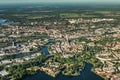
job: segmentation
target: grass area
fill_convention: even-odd
[[[53,15],[49,15],[39,14],[31,15],[33,14],[14,14],[11,16],[20,17],[26,17],[28,19],[35,19],[46,18],[53,17]]]
[[[62,18],[73,18],[80,17],[80,15],[75,13],[61,13],[60,16]]]
[[[27,19],[35,19],[46,18],[53,17],[53,15],[36,15],[30,16],[32,15],[28,16],[27,15]]]
[[[94,13],[106,14],[111,14],[113,12],[109,11],[94,11]]]
[[[33,70],[36,71],[40,69],[40,67],[38,66],[35,66],[28,68],[25,70],[31,70],[29,71]]]
[[[62,18],[81,18],[79,17],[84,18],[94,17],[98,17],[100,16],[95,14],[100,14],[106,16],[120,16],[120,11],[115,11],[114,13],[111,11],[94,11],[92,12],[88,13],[90,12],[75,13],[59,13],[59,17]],[[33,14],[35,15],[29,14],[14,14],[11,16],[20,17],[26,17],[28,19],[37,19],[46,18],[55,17],[56,15],[51,14],[53,15],[41,14]],[[93,13],[93,14],[92,15],[92,13]]]
[[[21,17],[25,16],[29,16],[29,14],[14,14],[11,16]]]
[[[81,14],[80,17],[99,17],[97,15],[93,15],[87,14]]]
[[[91,14],[87,15],[89,14],[83,14],[71,13],[63,13],[59,14],[60,16],[60,18],[74,18],[87,17],[98,17],[94,15],[89,15]],[[53,15],[34,15],[32,16],[27,16],[27,19],[35,19],[46,18],[53,17]]]

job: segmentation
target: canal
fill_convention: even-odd
[[[98,75],[91,71],[91,70],[93,66],[92,64],[86,63],[85,68],[84,69],[80,71],[80,76],[68,76],[60,74],[55,77],[55,78],[50,76],[45,73],[41,71],[40,71],[36,74],[32,76],[26,78],[23,80],[105,80]],[[43,52],[47,55],[49,55],[48,48],[48,46],[44,46],[42,49]]]
[[[91,64],[87,63],[86,64],[86,65],[84,69],[79,73],[81,73],[80,76],[68,76],[60,74],[58,75],[54,78],[48,75],[41,71],[34,75],[24,79],[25,80],[105,80],[91,71],[91,70],[93,66]]]

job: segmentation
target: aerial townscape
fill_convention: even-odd
[[[51,3],[38,3],[30,4],[32,3],[27,4],[23,3],[19,4],[4,4],[0,5],[0,80],[120,80],[120,5],[116,4],[107,5],[103,4],[94,5],[92,4],[84,4],[74,3],[76,4],[71,3],[67,4],[67,3],[62,4],[58,3],[55,4]]]

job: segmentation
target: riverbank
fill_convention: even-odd
[[[105,80],[93,72],[91,71],[92,67],[92,65],[88,63],[87,63],[85,68],[84,69],[80,71],[80,75],[78,76],[62,75],[64,74],[61,73],[57,75],[55,76],[57,77],[52,77],[44,72],[40,71],[36,74],[27,78],[23,79],[24,80],[41,80],[39,79],[46,80]]]

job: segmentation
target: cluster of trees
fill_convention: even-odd
[[[58,62],[64,65],[65,65],[65,67],[62,71],[63,74],[68,75],[80,75],[79,69],[84,67],[84,63],[81,61],[76,60],[78,59],[72,58],[63,58],[59,55],[55,55],[53,59],[55,62]]]
[[[7,59],[12,59],[16,58],[16,55],[14,54],[12,55],[6,55],[2,56],[1,60],[2,58],[2,60]]]
[[[42,55],[33,60],[31,60],[27,62],[21,63],[23,64],[16,65],[6,68],[6,69],[9,73],[9,75],[7,75],[12,77],[6,77],[6,79],[11,78],[13,80],[18,80],[23,78],[23,76],[32,75],[36,73],[35,71],[30,71],[26,70],[27,68],[35,66],[42,66],[43,65],[42,62],[43,64],[48,57],[43,54]],[[5,80],[4,78],[3,80]]]
[[[94,67],[94,68],[98,67],[102,67],[103,65],[97,58],[96,60],[95,54],[101,51],[102,51],[102,47],[96,45],[94,46],[89,46],[86,44],[92,41],[84,38],[82,38],[79,40],[77,41],[80,42],[85,41],[86,43],[82,46],[84,46],[83,51],[75,54],[72,58],[62,58],[62,55],[63,55],[66,53],[62,54],[62,53],[60,54],[54,55],[54,58],[52,59],[54,62],[58,62],[65,65],[65,67],[63,71],[61,72],[64,74],[71,75],[75,75],[73,74],[78,75],[80,74],[79,70],[80,68],[84,68],[86,63],[91,63]]]

